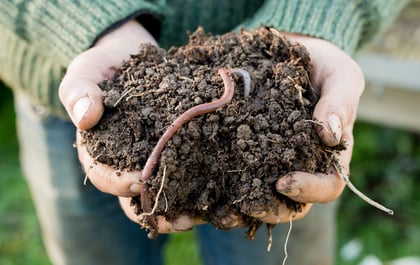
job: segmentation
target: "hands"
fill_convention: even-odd
[[[301,43],[308,49],[314,69],[311,79],[315,88],[320,92],[320,99],[314,111],[313,118],[324,125],[318,132],[323,142],[328,146],[334,146],[344,140],[347,149],[341,152],[338,158],[343,169],[348,173],[354,141],[352,131],[356,117],[359,100],[364,88],[364,79],[362,71],[355,61],[332,43],[319,39],[306,36],[287,33],[282,33],[289,41]],[[253,216],[267,223],[279,223],[289,221],[291,217],[295,220],[304,217],[311,208],[312,203],[326,203],[337,199],[341,194],[345,186],[344,180],[335,169],[331,169],[331,174],[311,174],[304,172],[291,172],[278,180],[276,186],[277,191],[296,201],[306,204],[298,214],[286,209],[282,216],[271,213],[259,213]]]
[[[348,148],[341,154],[340,160],[344,168],[348,170],[352,152],[353,142],[352,130],[355,119],[358,102],[364,86],[363,76],[357,64],[347,55],[334,45],[326,41],[309,37],[289,34],[285,34],[289,40],[300,42],[309,50],[314,67],[312,79],[314,86],[320,90],[321,96],[314,113],[314,118],[325,125],[319,133],[323,141],[330,146],[337,145],[342,138],[346,143]],[[75,125],[80,129],[84,130],[93,127],[99,120],[103,112],[101,91],[97,84],[104,79],[112,79],[116,67],[131,54],[135,54],[140,43],[151,43],[157,45],[155,40],[141,25],[134,21],[130,21],[119,28],[103,37],[90,49],[78,55],[69,66],[59,89],[60,98]],[[330,174],[310,174],[302,172],[293,172],[279,179],[276,187],[278,191],[294,200],[306,203],[301,212],[297,213],[285,207],[279,211],[281,216],[271,213],[255,213],[254,217],[259,218],[262,222],[273,223],[289,222],[290,218],[299,219],[306,215],[314,202],[327,202],[336,199],[341,193],[345,185],[344,181],[334,172]],[[101,191],[119,196],[122,207],[128,217],[138,223],[138,218],[134,213],[130,204],[130,197],[137,196],[141,187],[140,179],[141,173],[137,171],[123,172],[118,176],[112,167],[94,162],[87,152],[78,134],[77,142],[79,158],[91,182]],[[187,230],[203,221],[198,218],[194,218],[187,216],[182,216],[178,220],[169,223],[162,217],[157,217],[159,233],[167,233]],[[234,216],[229,216],[226,221],[234,226],[240,226],[240,220]]]

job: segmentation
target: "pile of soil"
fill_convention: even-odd
[[[316,122],[312,121],[312,113],[318,98],[311,85],[310,78],[312,68],[308,52],[302,45],[289,43],[277,31],[267,28],[215,36],[205,33],[201,28],[189,36],[189,43],[181,47],[173,47],[167,51],[152,45],[141,45],[138,52],[120,66],[114,80],[105,80],[99,84],[103,91],[103,97],[106,107],[104,115],[96,127],[82,133],[90,155],[99,161],[113,166],[117,169],[141,170],[160,137],[176,118],[193,106],[216,100],[222,96],[224,89],[222,78],[218,73],[219,68],[239,68],[247,71],[251,78],[251,92],[247,98],[244,94],[244,82],[240,76],[232,75],[235,85],[234,95],[230,104],[213,112],[198,116],[186,122],[169,141],[162,152],[151,177],[146,182],[145,198],[132,198],[137,215],[151,210],[141,208],[141,200],[147,201],[147,205],[154,205],[160,187],[163,174],[165,174],[165,183],[154,215],[161,215],[172,221],[181,214],[200,217],[221,229],[229,229],[220,220],[232,213],[241,216],[246,226],[253,227],[260,225],[260,221],[249,216],[253,211],[277,211],[279,204],[285,203],[289,208],[299,211],[302,205],[276,192],[275,183],[279,177],[291,171],[326,172],[335,158],[335,150],[323,145],[316,132]],[[142,225],[153,232],[154,228],[150,219]]]

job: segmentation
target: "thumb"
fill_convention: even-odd
[[[356,118],[359,99],[364,87],[364,80],[363,75],[358,65],[348,56],[344,54],[339,54],[341,55],[334,58],[330,58],[330,63],[322,65],[325,67],[319,69],[318,78],[318,85],[321,89],[321,97],[314,110],[313,118],[324,126],[319,127],[319,134],[326,145],[333,146],[339,144],[341,140],[350,140],[345,138],[346,131],[351,130]]]
[[[140,43],[151,43],[156,45],[156,41],[152,37],[145,28],[135,21],[129,21],[115,30],[105,35],[97,41],[96,45],[80,54],[71,62],[61,83],[59,89],[59,97],[74,124],[81,130],[85,130],[94,126],[102,116],[104,109],[102,102],[102,93],[97,84],[104,79],[109,79],[113,78],[117,66],[124,60],[129,59],[129,55],[136,52]]]
[[[292,40],[299,42],[305,46],[309,51],[314,68],[311,79],[315,87],[319,89],[320,97],[313,114],[313,119],[319,123],[319,134],[325,144],[329,146],[334,146],[340,143],[341,140],[348,140],[343,138],[347,132],[351,132],[351,128],[356,118],[356,114],[359,100],[364,88],[364,79],[363,74],[358,64],[347,54],[338,47],[331,43],[321,39],[292,34],[286,35]]]
[[[71,63],[68,68],[65,76],[64,76],[59,88],[59,93],[60,99],[67,111],[72,121],[78,128],[83,130],[91,128],[98,122],[102,115],[104,110],[102,102],[102,94],[101,89],[97,85],[101,80],[112,77],[114,69],[110,68],[103,70],[104,62],[103,56],[101,56],[102,50],[97,48],[93,48],[78,55]]]

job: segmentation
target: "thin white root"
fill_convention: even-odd
[[[236,74],[242,77],[244,84],[244,98],[249,97],[251,90],[251,80],[249,72],[243,69],[237,68],[232,68],[234,69],[230,69],[230,71],[232,74]]]
[[[369,204],[377,208],[378,209],[383,211],[389,214],[389,215],[393,215],[394,211],[390,209],[389,209],[368,197],[360,191],[353,185],[348,176],[344,173],[342,168],[341,166],[334,163],[333,165],[345,182],[348,188],[352,191],[363,200]]]
[[[83,181],[83,185],[86,186],[87,186],[87,182],[89,178],[87,174],[86,174]]]
[[[232,204],[236,204],[240,202],[246,198],[247,194],[244,195],[239,199],[233,201]]]
[[[273,240],[273,231],[274,225],[272,224],[267,224],[268,241],[267,250],[267,252],[270,252],[272,246]]]
[[[287,234],[286,237],[284,245],[284,253],[285,255],[283,260],[282,265],[285,265],[286,263],[286,261],[288,257],[287,247],[289,238],[292,230],[293,224],[293,216],[291,216],[289,222],[289,229]]]
[[[133,87],[129,89],[123,93],[122,94],[120,98],[114,103],[113,107],[115,107],[119,104],[122,99],[136,88],[134,85]]]
[[[138,218],[139,220],[143,220],[145,216],[150,216],[154,214],[158,206],[159,198],[163,190],[164,185],[165,181],[166,173],[166,167],[164,167],[163,171],[163,175],[161,181],[161,185],[159,190],[156,196],[155,202],[153,207],[151,211],[148,213],[144,213],[140,214]]]
[[[83,185],[86,186],[87,186],[87,182],[89,179],[89,173],[92,168],[93,168],[93,164],[95,163],[94,161],[89,167],[86,173],[83,181]],[[93,159],[96,161],[96,159],[100,157],[100,155],[95,158]]]
[[[295,88],[298,93],[298,97],[299,103],[302,105],[300,106],[304,106],[303,97],[303,92],[305,91],[302,86],[299,85],[295,83],[294,86]],[[293,83],[295,82],[293,78],[289,76],[286,77]]]
[[[169,208],[168,203],[167,197],[165,192],[163,190],[163,193],[165,201],[165,212],[169,211],[168,210],[168,206]]]

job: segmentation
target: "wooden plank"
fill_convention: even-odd
[[[382,86],[375,84],[368,83],[367,87],[361,99],[358,111],[358,120],[366,121],[387,126],[400,128],[418,132],[420,132],[420,93],[412,90]]]
[[[369,52],[360,53],[356,59],[363,71],[366,81],[366,89],[364,94],[362,95],[358,112],[358,119],[378,124],[420,132],[420,61],[410,60],[392,57],[387,55]]]
[[[365,52],[358,55],[356,58],[364,73],[366,80],[378,84],[397,87],[401,89],[405,89],[420,92],[420,61],[410,61],[406,59],[401,59],[381,54],[369,53]]]

